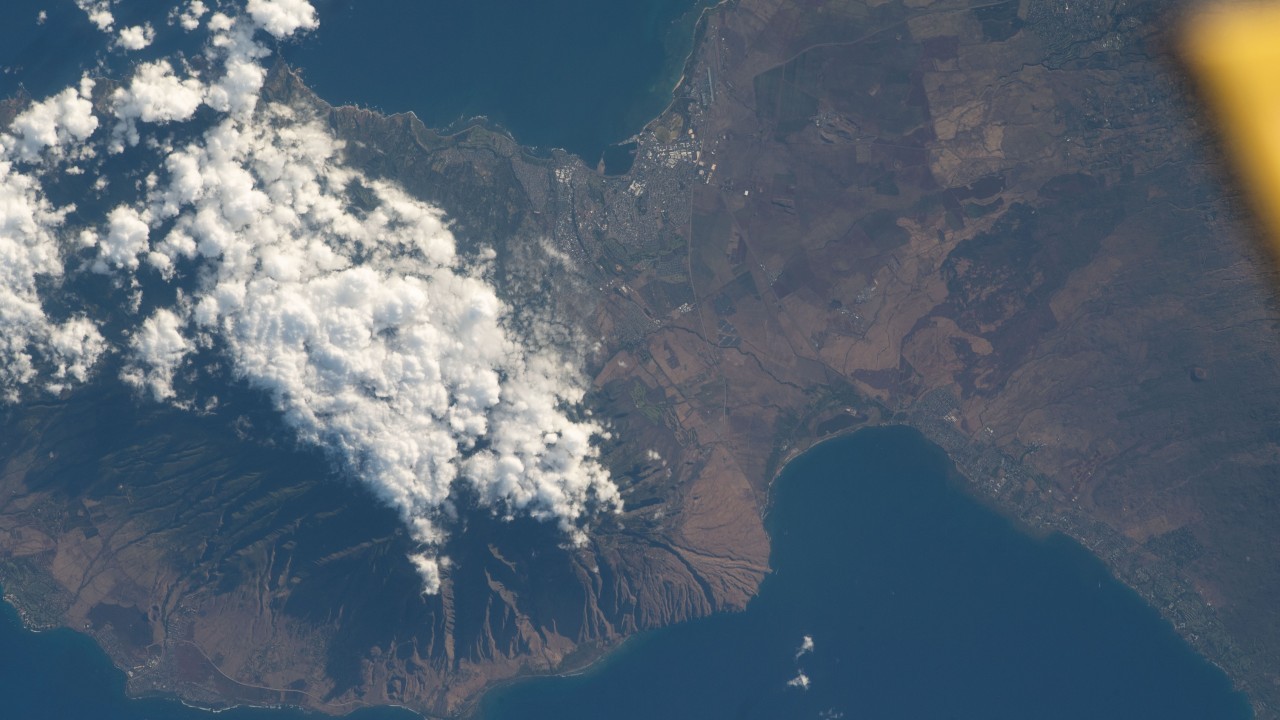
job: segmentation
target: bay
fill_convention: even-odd
[[[773,573],[744,613],[709,618],[642,636],[582,675],[524,681],[489,694],[480,711],[485,720],[681,718],[842,718],[1103,719],[1249,718],[1247,698],[1233,691],[1225,675],[1194,652],[1154,610],[1113,578],[1096,558],[1063,535],[1035,540],[958,489],[947,457],[912,429],[870,429],[820,446],[790,464],[776,482],[770,519]]]

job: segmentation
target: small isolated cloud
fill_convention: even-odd
[[[801,644],[794,655],[797,660],[810,653],[814,650],[814,642],[812,637],[808,635],[804,635]]]
[[[45,342],[47,354],[52,363],[51,377],[59,385],[65,381],[83,382],[88,379],[91,368],[106,349],[106,342],[93,321],[82,316],[72,318],[62,323],[49,325]]]
[[[812,637],[808,635],[804,635],[800,645],[796,651],[794,657],[798,664],[803,657],[813,652],[814,648],[814,642]],[[810,686],[810,679],[803,671],[798,669],[797,675],[786,683],[791,687],[797,687],[803,690],[808,690]]]
[[[117,36],[116,45],[127,50],[141,50],[149,46],[154,41],[155,33],[150,24],[130,26],[120,30]]]
[[[137,270],[139,263],[139,257],[147,251],[150,232],[149,213],[125,206],[118,206],[109,213],[107,231],[97,237],[98,257],[92,267],[95,272],[104,273],[117,269]]]
[[[175,394],[172,384],[174,374],[191,348],[191,344],[182,333],[183,321],[178,314],[168,309],[161,308],[143,322],[141,328],[134,332],[129,341],[130,351],[130,361],[120,377],[135,388],[148,390],[156,401],[171,399]]]
[[[47,11],[42,9],[37,14],[36,21],[38,25],[43,25],[47,21],[48,15]]]
[[[788,681],[787,682],[787,686],[799,688],[802,690],[808,690],[811,684],[811,682],[807,675],[800,671],[797,676]]]
[[[191,32],[197,30],[200,24],[200,19],[208,12],[208,8],[202,0],[190,0],[178,17],[179,25],[186,31]]]
[[[83,142],[97,129],[99,122],[93,111],[91,97],[94,81],[84,77],[77,88],[67,88],[53,96],[42,101],[33,103],[15,118],[7,135],[0,136],[0,142],[16,159],[27,162],[37,162],[48,149],[60,156],[64,147],[68,145]]]
[[[76,5],[85,12],[88,18],[100,31],[108,32],[114,27],[114,17],[111,11],[111,0],[76,0]]]
[[[118,88],[111,94],[112,112],[119,121],[112,133],[117,142],[116,150],[122,149],[124,139],[131,145],[137,145],[140,139],[137,123],[161,124],[189,120],[204,100],[204,87],[197,78],[179,78],[168,60],[140,63],[127,85]]]
[[[234,26],[234,21],[232,17],[222,12],[216,12],[211,15],[208,25],[210,30],[216,32],[224,32],[229,30]]]
[[[316,28],[318,24],[314,9],[307,0],[248,0],[246,10],[256,25],[277,38],[284,38],[292,35],[301,30],[306,31]]]

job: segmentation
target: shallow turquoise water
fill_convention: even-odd
[[[1093,556],[1065,537],[1034,540],[947,483],[949,465],[943,453],[910,429],[869,430],[819,447],[791,464],[777,483],[770,525],[773,538],[772,574],[745,613],[712,618],[644,636],[582,676],[528,681],[493,693],[483,705],[486,720],[608,718],[843,718],[1101,719],[1250,718],[1246,698],[1232,691],[1227,678],[1183,643],[1169,626],[1132,591],[1116,582]],[[810,680],[807,691],[787,684],[802,672]],[[813,638],[813,650],[797,658],[804,636]]]

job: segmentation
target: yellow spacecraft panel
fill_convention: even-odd
[[[1190,17],[1186,25],[1182,46],[1184,56],[1200,80],[1204,95],[1214,110],[1243,181],[1270,236],[1272,246],[1280,259],[1280,3],[1239,2],[1210,5]]]

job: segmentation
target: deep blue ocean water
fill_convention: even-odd
[[[911,430],[873,430],[824,445],[793,463],[777,484],[771,522],[775,571],[748,610],[643,635],[581,676],[524,681],[493,692],[481,708],[487,720],[610,718],[1247,718],[1249,708],[1222,675],[1177,638],[1172,629],[1083,550],[1064,538],[1033,540],[948,485],[946,458]],[[529,144],[567,147],[594,161],[606,145],[625,139],[664,105],[686,48],[671,33],[694,0],[612,3],[584,0],[535,3],[512,0],[385,0],[320,2],[322,27],[315,37],[283,50],[327,100],[414,111],[430,124],[443,125],[473,114],[486,114]],[[0,613],[0,719],[189,720],[212,716],[163,700],[125,700],[122,677],[89,639],[70,631],[26,633],[6,606]],[[82,66],[105,54],[106,41],[67,0],[9,0],[0,6],[0,96],[22,87],[40,97],[76,80]],[[236,710],[217,716],[226,720],[293,720],[310,716],[290,710]],[[116,12],[122,25],[143,20],[156,4],[126,1]],[[403,711],[379,710],[356,714],[357,720],[405,718]],[[814,651],[795,657],[804,636],[813,637]],[[803,672],[811,684],[807,690],[786,684]],[[40,8],[50,13],[45,25],[34,23]]]

